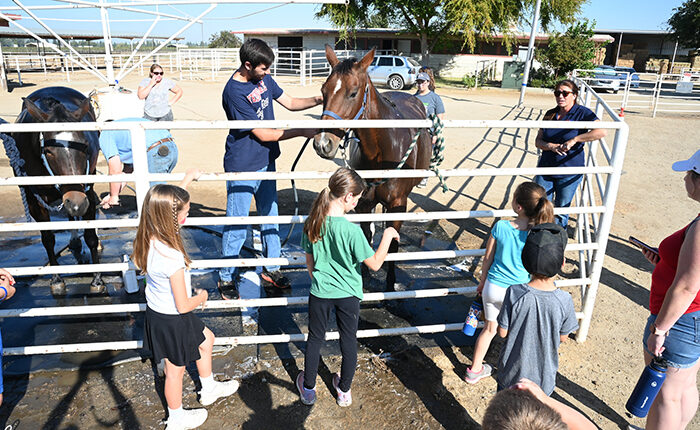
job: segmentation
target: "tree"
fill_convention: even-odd
[[[557,34],[550,37],[548,45],[545,49],[537,51],[536,58],[546,66],[554,71],[554,77],[557,78],[575,69],[591,69],[594,67],[593,63],[596,48],[595,43],[592,39],[594,33],[595,21],[590,24],[588,20],[584,20],[569,27],[564,34]]]
[[[700,48],[700,0],[686,0],[682,5],[674,9],[674,13],[668,21],[671,30],[683,46],[693,48]]]
[[[524,27],[527,23],[524,17],[531,16],[535,0],[350,0],[347,5],[323,5],[316,16],[320,18],[328,18],[334,26],[341,29],[341,39],[349,39],[351,29],[368,27],[371,22],[383,19],[392,27],[419,35],[421,47],[422,61],[426,65],[429,54],[438,42],[449,37],[457,38],[473,52],[477,36],[489,39],[494,33],[502,33],[505,37],[503,43],[509,46],[516,42],[515,29],[519,26]],[[572,23],[581,6],[587,0],[543,0],[541,10],[541,25],[546,31],[553,22]]]
[[[240,39],[232,33],[228,31],[221,31],[217,34],[212,34],[209,41],[209,48],[236,48],[241,47],[242,43]]]

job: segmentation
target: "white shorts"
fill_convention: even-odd
[[[484,305],[484,320],[495,322],[500,312],[507,289],[507,287],[502,287],[494,284],[487,280],[486,279],[482,293],[482,297]]]

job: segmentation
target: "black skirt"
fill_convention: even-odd
[[[206,339],[203,332],[205,325],[192,311],[185,314],[174,315],[158,313],[147,306],[144,328],[145,332],[144,339],[144,348],[150,350],[156,363],[165,357],[173,364],[177,366],[184,366],[200,358],[199,345]]]

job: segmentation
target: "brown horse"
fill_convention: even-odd
[[[20,174],[31,176],[47,176],[95,174],[99,147],[99,133],[94,131],[46,131],[42,132],[22,132],[10,133],[16,144],[19,155]],[[79,218],[86,220],[95,220],[97,197],[92,184],[73,184],[55,185],[22,186],[31,216],[38,222],[50,221],[51,213],[64,213],[71,220]],[[47,87],[34,92],[24,99],[22,110],[17,119],[16,123],[39,123],[90,122],[95,121],[95,114],[88,98],[77,91],[67,87]],[[55,237],[53,231],[41,230],[42,241],[47,253],[50,265],[58,265],[55,249]],[[84,229],[84,240],[90,251],[92,263],[99,263],[98,247],[99,243],[95,229]],[[59,275],[53,274],[51,282],[51,292],[56,295],[65,295],[65,284]],[[94,293],[103,292],[105,288],[100,273],[95,273],[89,290]],[[79,238],[75,237],[70,243],[71,249],[82,249]]]
[[[374,57],[374,48],[359,61],[348,59],[340,62],[332,48],[326,44],[326,57],[333,70],[322,87],[324,103],[323,119],[426,119],[425,106],[413,95],[400,92],[387,92],[380,94],[370,81],[367,70]],[[352,157],[351,167],[358,170],[387,170],[396,168],[406,153],[414,137],[419,134],[416,145],[401,169],[428,169],[431,155],[431,139],[427,129],[390,128],[370,129],[361,128],[353,130],[359,141],[356,156]],[[355,209],[360,213],[369,213],[381,202],[386,212],[406,212],[408,195],[421,178],[379,180],[367,179],[368,187]],[[322,158],[333,159],[346,132],[341,130],[322,130],[314,138],[314,148]],[[386,286],[388,290],[393,290],[395,282],[395,263],[388,261]],[[361,223],[362,228],[371,244],[370,223]],[[403,221],[392,221],[391,225],[399,232]],[[398,242],[393,242],[389,252],[398,252]]]

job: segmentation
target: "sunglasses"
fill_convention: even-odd
[[[423,80],[418,80],[415,82],[419,85],[428,82]]]
[[[160,71],[162,72],[151,72],[155,75],[163,75],[164,72]]]
[[[573,92],[569,91],[559,90],[555,90],[554,93],[555,97],[558,97],[562,95],[565,97],[567,97],[571,94],[573,94]]]

